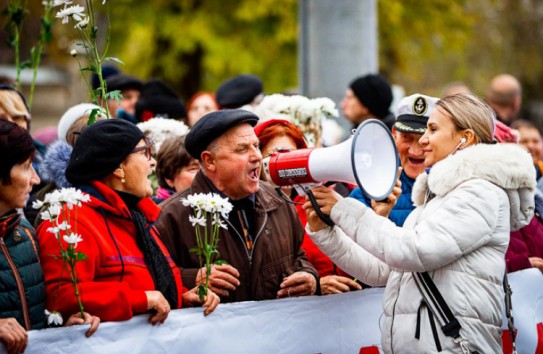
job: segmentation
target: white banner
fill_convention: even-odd
[[[96,334],[90,338],[83,337],[88,326],[78,326],[37,331],[30,331],[27,353],[140,353],[316,353],[360,353],[361,348],[373,346],[380,347],[380,323],[382,312],[382,299],[383,289],[369,289],[356,292],[337,295],[307,297],[268,301],[222,304],[210,315],[204,318],[202,309],[194,308],[172,311],[165,324],[154,327],[147,322],[149,315],[139,316],[125,322],[102,323]],[[539,270],[532,269],[511,274],[509,278],[513,291],[513,301],[515,321],[518,329],[517,346],[519,354],[535,353],[537,338],[536,324],[543,321],[543,276]]]

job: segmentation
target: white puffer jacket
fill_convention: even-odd
[[[401,229],[387,219],[379,216],[356,200],[346,197],[332,208],[331,217],[337,226],[314,233],[308,232],[316,244],[341,268],[366,283],[375,286],[386,286],[384,298],[384,324],[382,328],[382,346],[385,353],[437,353],[436,343],[432,333],[427,308],[423,307],[420,316],[420,339],[416,339],[417,314],[422,297],[413,279],[412,272],[428,272],[461,325],[461,335],[469,341],[470,348],[481,353],[501,353],[501,330],[504,295],[502,284],[505,268],[504,256],[508,245],[510,232],[528,224],[534,212],[535,173],[531,156],[520,147],[512,144],[487,145],[479,144],[461,150],[436,164],[429,173],[418,177],[413,188],[413,201],[417,207],[410,215]],[[437,329],[443,353],[461,353],[460,347],[449,337],[445,336],[438,324]]]

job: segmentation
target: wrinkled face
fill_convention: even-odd
[[[195,99],[190,109],[187,114],[188,116],[188,120],[189,126],[193,126],[196,122],[206,114],[217,110],[218,109],[217,105],[211,96],[207,95],[208,94],[203,94]]]
[[[122,91],[123,98],[122,96],[122,98],[119,105],[120,108],[133,115],[135,114],[135,105],[138,100],[140,96],[140,91],[133,89],[126,89]]]
[[[230,129],[215,141],[216,147],[211,153],[214,155],[212,176],[208,175],[216,187],[225,194],[235,200],[239,200],[257,192],[259,188],[259,179],[261,167],[262,157],[259,147],[259,141],[255,134],[252,126],[248,123],[244,123]]]
[[[11,210],[24,207],[30,192],[31,192],[33,185],[39,184],[40,180],[32,165],[32,159],[30,158],[22,163],[13,166],[10,173],[11,183],[5,186],[1,181],[0,184],[0,216]]]
[[[122,162],[121,166],[124,171],[124,175],[125,183],[122,184],[123,192],[129,193],[140,198],[150,197],[153,193],[151,182],[148,177],[152,173],[153,169],[156,165],[156,162],[151,154],[151,147],[144,149],[142,148],[147,147],[146,142],[142,139],[136,146],[134,150],[139,150],[132,153]]]
[[[433,166],[437,162],[445,158],[455,150],[459,144],[462,138],[461,132],[457,131],[455,126],[450,116],[443,111],[440,107],[437,107],[430,115],[427,125],[427,132],[420,138],[419,142],[423,149],[424,155],[424,165],[427,167]]]
[[[350,121],[355,124],[359,124],[367,113],[366,114],[367,110],[355,95],[352,89],[348,88],[345,92],[345,95],[340,105],[344,115],[346,119]]]
[[[535,165],[542,159],[543,155],[543,145],[539,131],[534,128],[524,127],[518,129],[520,135],[520,139],[519,143],[525,146],[528,150],[532,156]]]
[[[176,192],[180,192],[190,186],[196,174],[199,170],[200,166],[197,160],[193,159],[188,165],[181,168],[175,175],[173,179],[166,179],[166,181],[170,187],[174,189]]]
[[[424,171],[425,167],[424,161],[425,159],[422,146],[420,145],[419,140],[422,136],[420,134],[400,132],[401,131],[394,130],[394,137],[402,167],[407,176],[414,179]]]

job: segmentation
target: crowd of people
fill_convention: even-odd
[[[360,187],[344,183],[313,187],[316,203],[311,203],[293,186],[276,187],[263,170],[262,159],[282,151],[308,149],[307,128],[285,115],[275,116],[260,106],[265,95],[262,81],[254,75],[238,75],[224,82],[215,92],[199,91],[185,103],[168,84],[156,79],[145,82],[109,66],[102,71],[109,90],[120,90],[123,99],[76,104],[59,117],[55,140],[39,141],[30,134],[32,118],[22,94],[11,86],[0,85],[0,262],[4,280],[0,292],[0,340],[11,354],[25,351],[28,330],[52,326],[51,311],[65,319],[65,325],[91,324],[87,336],[97,331],[100,321],[123,321],[139,314],[148,314],[151,325],[163,324],[172,309],[201,306],[207,316],[222,303],[341,293],[385,286],[382,348],[387,354],[409,348],[411,352],[458,352],[465,347],[471,352],[501,352],[501,330],[504,293],[502,282],[506,273],[528,268],[543,269],[543,143],[537,126],[519,117],[522,93],[518,80],[510,75],[499,75],[492,79],[484,99],[476,98],[464,84],[449,85],[441,98],[418,93],[403,97],[394,108],[391,86],[381,74],[370,74],[356,78],[348,85],[340,105],[343,115],[355,128],[368,119],[379,119],[389,130],[396,146],[400,167],[396,184],[385,200],[371,200]],[[233,205],[219,233],[218,253],[222,262],[213,265],[209,274],[194,250],[198,243],[191,209],[180,200],[199,193],[217,193]],[[64,208],[74,208],[63,227],[76,229],[77,250],[86,257],[75,265],[80,298],[75,295],[73,281],[59,252],[59,244],[74,242],[72,238],[55,238],[52,231],[60,227],[40,209],[48,192],[73,186],[89,197],[89,201]],[[459,326],[454,336],[437,326],[432,306],[419,285],[419,274],[426,274],[445,299]],[[176,123],[163,125],[168,132],[149,134],[141,125],[160,118]],[[209,282],[207,296],[201,296],[198,287]],[[319,214],[329,215],[335,226],[324,223]]]

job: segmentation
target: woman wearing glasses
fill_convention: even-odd
[[[127,320],[134,315],[151,311],[150,323],[163,323],[171,309],[200,305],[206,307],[205,314],[212,312],[220,302],[218,296],[210,292],[201,305],[196,290],[188,290],[183,287],[179,270],[174,264],[153,225],[161,210],[150,198],[153,192],[149,176],[156,163],[151,154],[152,144],[136,126],[129,122],[115,119],[96,122],[82,133],[76,143],[66,171],[67,180],[90,196],[90,202],[85,203],[71,214],[70,224],[83,239],[76,247],[85,254],[89,260],[77,263],[76,269],[82,301],[86,310],[100,316],[105,321]],[[50,255],[58,255],[58,240],[47,230],[52,224],[46,220],[37,230],[41,249],[40,253],[45,275],[47,298],[47,308],[53,308],[63,313],[73,313],[78,307],[71,282],[63,268],[63,261]]]

